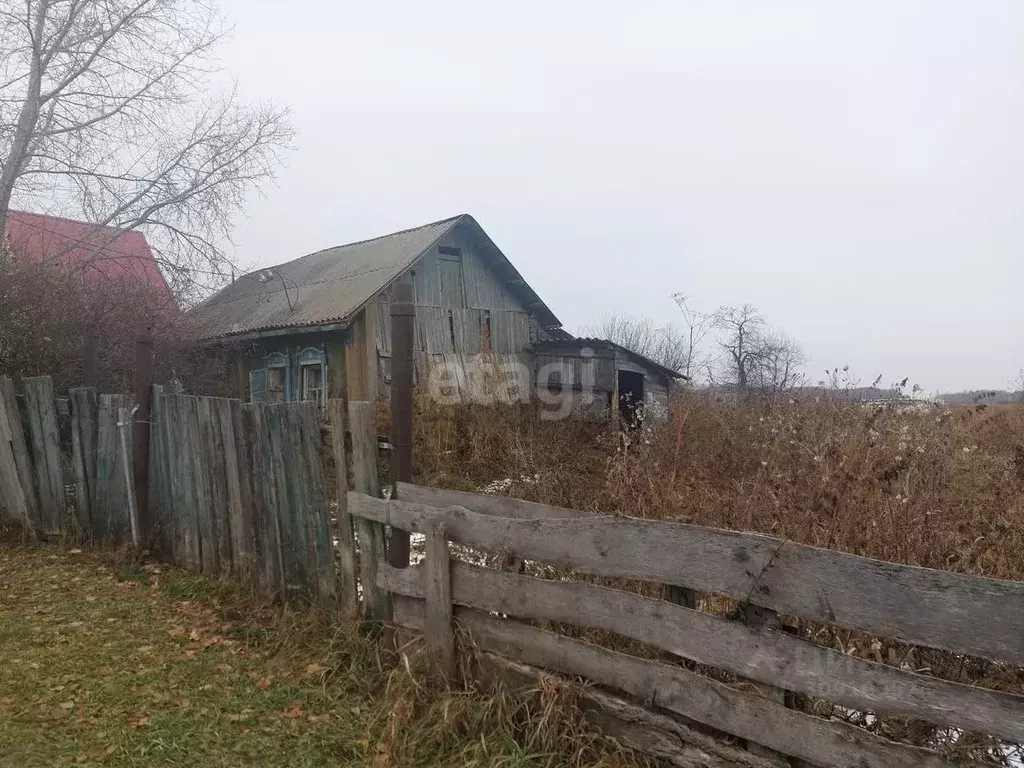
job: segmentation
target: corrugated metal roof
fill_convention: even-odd
[[[190,313],[201,338],[213,338],[276,328],[316,325],[344,320],[354,313],[382,287],[393,279],[455,226],[462,217],[458,216],[415,228],[372,239],[325,249],[283,264],[249,273],[223,289]]]
[[[474,228],[504,262],[509,263],[471,216],[465,214],[372,239],[326,249],[280,265],[255,271],[238,279],[189,313],[200,338],[211,339],[278,329],[346,321],[379,291],[458,225],[467,224]],[[540,314],[544,324],[559,325],[558,320],[525,283],[519,289]]]
[[[124,282],[123,286],[143,290],[157,312],[178,313],[178,306],[146,240],[142,233],[44,214],[10,210],[6,217],[6,235],[15,253],[22,258],[37,262],[56,259],[62,264],[78,266],[83,280],[90,282],[113,279]]]

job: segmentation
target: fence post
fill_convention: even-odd
[[[348,484],[345,445],[345,402],[340,399],[330,399],[328,403],[328,417],[331,429],[332,447],[336,475],[337,505],[335,524],[335,532],[338,542],[338,571],[339,611],[342,618],[346,620],[354,620],[358,614],[358,604],[355,545],[352,517],[348,511],[347,496]]]
[[[393,285],[392,302],[390,306],[392,349],[391,415],[393,455],[393,476],[396,481],[408,482],[412,479],[413,425],[413,355],[415,308],[412,282],[402,281]],[[401,568],[408,567],[410,560],[410,533],[392,528],[388,548],[388,562],[394,567]]]
[[[385,543],[384,528],[382,524],[361,518],[357,522],[357,531],[359,538],[360,567],[363,601],[363,622],[385,622],[391,618],[390,594],[377,585],[378,565],[385,561]],[[378,498],[380,491],[377,463],[377,440],[374,402],[352,401],[349,405],[349,420],[352,442],[353,482],[355,491]]]
[[[427,647],[439,671],[446,680],[453,682],[456,670],[456,662],[452,621],[453,613],[450,577],[451,567],[443,520],[433,520],[426,535],[426,558],[423,572],[425,581],[424,587],[426,602],[425,629],[424,635]]]
[[[151,408],[153,377],[153,344],[152,327],[144,323],[140,328],[136,340],[134,399],[136,409],[132,435],[134,491],[137,508],[139,534],[144,539],[148,539],[151,534],[151,524],[148,507],[149,493],[149,464]]]
[[[130,409],[121,406],[118,410],[118,419],[117,423],[125,483],[125,490],[128,506],[130,528],[133,546],[138,549],[140,545],[138,502],[136,495],[137,486],[132,483],[132,469],[129,462],[129,451],[127,430],[131,428],[134,408]]]

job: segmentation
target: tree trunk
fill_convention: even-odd
[[[0,170],[0,236],[6,231],[6,219],[15,183],[23,171],[26,162],[38,121],[41,107],[42,64],[39,47],[42,43],[42,36],[45,25],[47,3],[38,4],[32,32],[34,48],[25,99],[23,103],[9,154]]]

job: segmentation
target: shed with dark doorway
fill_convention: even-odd
[[[617,413],[627,422],[635,422],[638,409],[655,418],[667,415],[670,392],[674,384],[685,378],[682,374],[608,340],[592,338],[577,338],[559,330],[560,338],[538,342],[533,346],[535,387],[537,392],[546,391],[570,398],[573,412],[597,414]]]

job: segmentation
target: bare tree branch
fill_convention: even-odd
[[[583,333],[609,340],[675,371],[683,372],[688,368],[690,352],[687,335],[679,328],[669,323],[660,326],[647,319],[618,314],[603,315],[597,321],[584,326]]]
[[[242,104],[235,90],[217,95],[210,86],[216,67],[211,55],[227,31],[215,7],[206,0],[0,0],[0,175],[0,232],[12,204],[82,218],[117,229],[143,229],[183,298],[192,300],[232,271],[222,244],[230,237],[230,221],[250,190],[272,179],[282,153],[293,137],[286,109]],[[96,259],[102,259],[102,243],[96,249]]]
[[[796,342],[784,334],[770,329],[761,313],[752,305],[746,304],[739,307],[722,306],[714,315],[714,323],[719,332],[718,344],[724,355],[720,371],[721,383],[733,387],[741,393],[756,392],[773,396],[800,385],[804,379],[803,368],[807,357]]]

